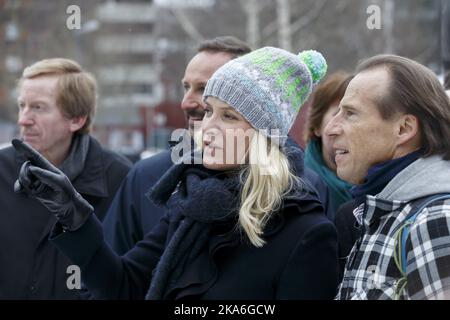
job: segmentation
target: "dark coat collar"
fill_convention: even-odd
[[[106,173],[107,165],[112,159],[105,159],[105,154],[100,144],[92,137],[90,137],[90,145],[86,160],[84,169],[80,175],[74,180],[74,186],[80,194],[84,194],[97,197],[107,197],[109,194]]]
[[[105,159],[100,143],[90,136],[89,149],[85,162],[85,165],[81,173],[72,183],[75,188],[80,194],[97,197],[109,197],[106,173],[107,162],[110,160]],[[15,152],[15,158],[19,169],[25,160]]]

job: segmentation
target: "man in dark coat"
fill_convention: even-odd
[[[150,189],[173,164],[171,157],[172,150],[166,150],[157,155],[140,161],[135,164],[121,186],[114,199],[110,209],[103,223],[105,241],[119,254],[125,254],[153,228],[164,214],[164,210],[154,205],[148,198],[148,193]],[[208,80],[217,69],[230,60],[252,51],[245,43],[233,37],[226,36],[204,41],[198,46],[198,52],[187,65],[182,83],[185,91],[181,106],[191,130],[194,125],[195,121],[201,121],[204,113],[203,90]],[[305,168],[305,176],[316,191],[324,205],[326,214],[331,219],[335,216],[331,206],[327,206],[329,199],[328,188],[315,173]],[[289,138],[289,145],[295,145],[294,141]],[[302,161],[296,165],[303,166],[303,159]]]
[[[97,141],[88,134],[95,110],[96,92],[95,79],[83,70],[76,62],[65,59],[48,59],[40,61],[25,69],[19,84],[19,96],[18,100],[19,112],[18,122],[22,139],[42,152],[49,161],[64,171],[80,193],[92,204],[99,219],[103,219],[117,189],[129,170],[131,164],[128,160],[110,151],[103,149]],[[21,192],[14,193],[14,184],[24,159],[11,147],[0,150],[0,188],[1,192],[0,209],[0,299],[75,299],[79,297],[79,271],[68,258],[55,249],[48,241],[49,232],[56,219],[43,205]]]

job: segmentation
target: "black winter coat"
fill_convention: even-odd
[[[13,190],[14,183],[17,178],[22,163],[13,147],[0,150],[0,299],[78,299],[80,290],[75,289],[69,290],[66,283],[69,276],[66,269],[73,263],[63,254],[56,249],[48,240],[49,233],[56,220],[37,200],[28,197],[24,193],[16,194]],[[97,141],[91,137],[85,166],[82,172],[72,183],[81,195],[94,206],[98,218],[103,219],[117,189],[129,170],[131,163],[126,159],[110,151],[103,149]]]
[[[358,238],[362,236],[361,232],[362,232],[361,228],[358,224],[354,215],[353,216],[353,211],[356,206],[354,199],[341,205],[338,209],[336,213],[335,221],[335,225],[337,230],[338,240],[338,251],[339,259],[340,275],[339,279],[341,280],[343,276],[347,259],[352,249]]]
[[[180,276],[167,290],[166,299],[332,299],[336,293],[338,277],[337,246],[336,231],[331,221],[324,215],[322,206],[313,191],[307,196],[284,202],[282,208],[274,217],[266,228],[263,236],[267,244],[261,248],[257,248],[244,241],[235,233],[229,232],[235,225],[213,225],[207,244],[195,259],[184,266]],[[59,225],[55,226],[50,239],[77,264],[82,268],[83,280],[93,297],[99,299],[143,299],[147,293],[154,270],[167,244],[184,217],[180,210],[169,210],[155,228],[145,236],[143,240],[124,256],[120,257],[113,252],[103,239],[101,225],[94,215],[77,231],[63,233]]]

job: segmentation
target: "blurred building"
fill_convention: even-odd
[[[100,86],[99,107],[95,122],[94,133],[102,143],[115,150],[131,156],[138,154],[146,147],[147,140],[152,133],[150,129],[155,127],[141,115],[142,110],[152,109],[163,100],[163,87],[160,80],[161,66],[156,53],[156,40],[154,34],[154,28],[156,11],[152,1],[147,0],[135,1],[107,1],[99,3],[96,8],[95,20],[98,27],[95,38],[92,42],[94,59],[97,63],[93,67]]]

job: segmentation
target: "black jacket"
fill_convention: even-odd
[[[335,223],[337,231],[338,239],[338,248],[340,271],[340,281],[342,278],[344,273],[345,267],[346,262],[351,250],[359,237],[362,236],[361,231],[362,233],[361,227],[357,223],[356,219],[353,214],[353,210],[355,209],[356,205],[354,199],[341,205],[338,209],[336,213]]]
[[[332,299],[336,294],[338,274],[336,229],[330,220],[324,215],[322,206],[314,192],[312,198],[307,196],[284,202],[282,207],[265,229],[263,236],[267,244],[261,248],[257,248],[244,241],[235,233],[230,233],[234,225],[215,225],[209,236],[207,244],[192,262],[185,264],[179,278],[168,287],[166,298],[174,299]],[[143,299],[149,287],[153,272],[167,244],[184,218],[181,210],[169,210],[155,228],[150,232],[130,251],[123,258],[116,255],[103,240],[102,228],[95,216],[90,217],[85,225],[76,231],[62,233],[58,223],[52,233],[51,240],[77,264],[82,268],[83,281],[94,298],[109,299]]]
[[[68,290],[66,283],[68,278],[67,267],[72,264],[69,259],[57,250],[48,240],[49,233],[56,220],[38,201],[27,197],[24,193],[14,194],[13,185],[18,176],[21,163],[13,147],[9,147],[0,151],[0,279],[0,299],[74,299],[79,297],[79,290]],[[117,189],[129,170],[131,164],[124,158],[110,151],[103,149],[96,140],[90,137],[90,145],[83,171],[72,183],[81,195],[92,204],[99,219],[103,219]]]

